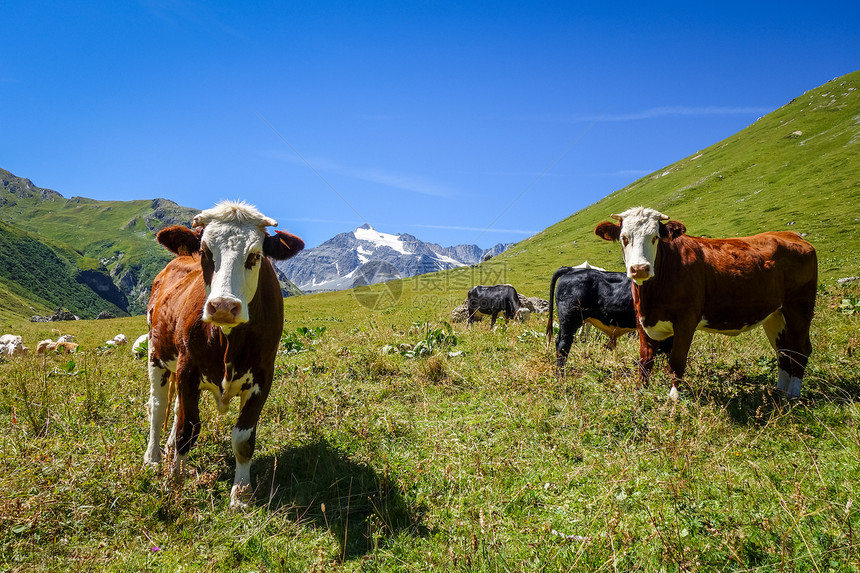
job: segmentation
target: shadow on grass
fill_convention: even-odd
[[[776,388],[776,373],[753,375],[749,374],[720,382],[713,380],[693,390],[694,398],[701,404],[715,404],[723,407],[735,423],[745,425],[761,425],[767,423],[773,414],[783,413],[790,407],[802,404],[812,406],[823,402],[834,403],[854,403],[860,400],[860,380],[843,380],[841,385],[827,384],[817,380],[811,383],[808,378],[804,382],[801,398],[789,402]]]
[[[410,506],[397,489],[396,479],[389,475],[381,475],[367,465],[355,462],[322,439],[309,445],[286,449],[274,456],[262,456],[254,459],[256,492],[254,503],[271,511],[286,512],[291,519],[329,530],[339,542],[343,559],[359,557],[384,544],[387,539],[402,532],[408,532],[414,535],[426,535],[426,529],[421,522],[423,511]]]

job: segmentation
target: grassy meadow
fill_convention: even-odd
[[[835,279],[857,274],[860,263],[860,165],[856,149],[860,72],[854,72],[802,95],[739,133],[613,193],[477,267],[458,269],[357,290],[289,298],[275,380],[260,422],[252,475],[257,490],[250,510],[236,514],[228,510],[234,463],[229,437],[237,407],[220,417],[208,395],[202,401],[203,428],[182,483],[174,482],[169,468],[145,468],[142,461],[148,434],[146,365],[125,347],[107,348],[103,343],[122,331],[131,341],[146,330],[144,317],[48,324],[26,322],[28,299],[0,288],[0,326],[35,348],[37,340],[73,333],[81,345],[77,354],[0,360],[0,571],[603,571],[860,571],[860,282],[840,286]],[[635,204],[656,208],[685,223],[690,234],[727,237],[789,228],[805,235],[818,249],[820,290],[812,332],[813,348],[801,399],[788,404],[775,395],[776,359],[761,330],[730,338],[699,333],[693,343],[680,401],[668,401],[669,380],[660,361],[649,388],[636,388],[637,339],[625,336],[611,352],[600,334],[573,345],[565,378],[556,378],[554,350],[545,340],[546,316],[534,315],[529,323],[450,325],[447,318],[473,284],[512,283],[523,295],[547,298],[549,278],[557,267],[588,261],[614,271],[620,268],[620,249],[593,236],[594,225]],[[133,215],[128,206],[69,200],[58,212],[66,226],[50,224],[59,215],[44,205],[18,206],[57,232],[53,240],[71,242],[80,227],[78,215],[100,218],[92,234],[110,236]],[[119,250],[130,253],[147,241],[140,220],[133,218],[135,235]],[[96,257],[102,246],[97,241],[80,250],[81,257]]]
[[[257,491],[250,511],[232,514],[228,508],[233,469],[230,433],[237,409],[218,417],[211,398],[203,396],[203,429],[183,483],[175,483],[167,471],[142,466],[148,426],[144,408],[148,395],[145,362],[132,357],[129,347],[105,348],[103,342],[121,331],[131,339],[146,329],[143,318],[19,325],[30,347],[57,327],[76,335],[82,349],[74,355],[7,360],[0,365],[0,569],[11,571],[431,571],[852,571],[860,568],[860,310],[860,286],[822,289],[812,330],[814,349],[801,400],[788,405],[774,395],[775,359],[762,331],[729,338],[699,333],[693,345],[687,382],[677,406],[667,400],[668,380],[662,369],[647,389],[635,387],[636,339],[628,336],[611,352],[600,334],[573,347],[565,380],[554,375],[554,353],[544,341],[545,314],[523,324],[445,325],[445,318],[463,296],[458,281],[476,271],[465,269],[441,279],[416,278],[362,292],[341,292],[287,299],[285,332],[274,385],[261,420],[252,475]]]

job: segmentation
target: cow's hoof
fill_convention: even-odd
[[[235,484],[232,488],[231,492],[230,511],[245,511],[250,507],[250,503],[252,500],[253,495],[249,485],[241,486]]]
[[[673,401],[673,402],[677,402],[679,397],[679,391],[678,393],[677,387],[673,386],[670,391],[669,394],[669,399]]]
[[[801,392],[802,380],[793,376],[784,387],[778,387],[778,390],[789,400],[796,400],[800,398]]]

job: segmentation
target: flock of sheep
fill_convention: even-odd
[[[79,345],[74,340],[74,336],[69,334],[60,335],[58,330],[53,331],[59,335],[56,340],[48,339],[39,341],[36,346],[35,355],[41,355],[54,352],[66,353],[75,352]],[[29,347],[25,346],[21,335],[5,334],[0,337],[0,356],[15,357],[26,357],[29,353]],[[136,357],[145,354],[147,335],[145,334],[137,338],[132,347],[132,352]],[[119,334],[102,344],[107,347],[113,347],[127,345],[128,340],[125,334]]]

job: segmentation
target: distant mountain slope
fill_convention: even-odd
[[[685,223],[689,234],[716,237],[744,236],[770,230],[793,230],[802,234],[817,248],[820,281],[860,274],[860,72],[854,72],[809,91],[732,136],[637,181],[519,243],[485,265],[495,268],[493,275],[504,274],[508,281],[529,294],[547,293],[550,275],[560,266],[576,264],[585,260],[613,271],[623,269],[620,247],[597,238],[592,231],[599,222],[631,206],[649,206]]]
[[[81,257],[69,249],[45,243],[39,237],[8,223],[0,221],[0,282],[6,294],[0,301],[0,308],[5,311],[21,315],[45,314],[45,309],[52,311],[61,306],[79,316],[95,316],[104,311],[117,316],[127,315],[121,307],[125,297],[111,281],[109,275],[93,269],[83,270],[76,265],[76,259]],[[120,307],[110,300],[119,301]]]
[[[154,232],[170,224],[187,224],[197,211],[183,207],[164,199],[129,201],[99,201],[78,197],[67,199],[56,191],[37,187],[28,179],[20,178],[0,168],[0,220],[9,222],[53,243],[67,246],[77,256],[68,258],[75,264],[73,275],[84,271],[83,280],[89,279],[89,286],[104,295],[111,290],[98,275],[107,276],[123,297],[107,295],[108,300],[120,308],[122,313],[137,314],[144,312],[152,279],[172,256],[154,241]],[[88,312],[85,317],[94,318]]]
[[[460,245],[452,247],[442,247],[437,244],[424,242],[409,234],[393,235],[379,232],[366,224],[350,232],[339,234],[315,248],[307,249],[291,259],[275,263],[278,269],[304,292],[347,289],[351,287],[363,265],[372,261],[387,264],[389,273],[381,273],[380,277],[406,277],[480,263],[486,256],[493,256],[503,251],[507,245],[499,244],[488,250],[483,250],[475,245]]]

